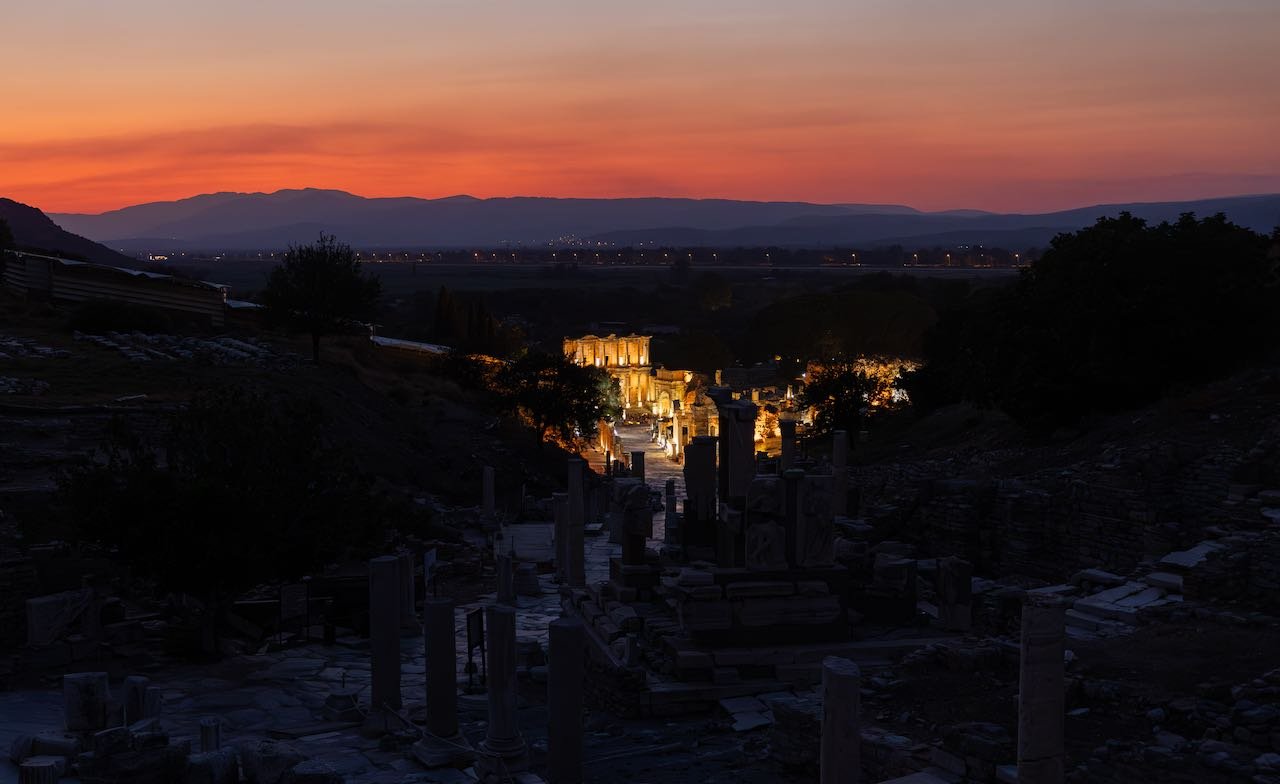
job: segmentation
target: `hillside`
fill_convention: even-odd
[[[134,266],[135,260],[84,237],[66,231],[38,209],[6,198],[0,198],[0,217],[10,226],[17,248],[65,256],[116,266]]]

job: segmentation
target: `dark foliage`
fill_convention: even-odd
[[[1272,240],[1216,216],[1200,220],[1186,214],[1177,222],[1152,226],[1124,212],[1117,218],[1104,218],[1088,229],[1056,237],[1050,250],[1010,288],[974,300],[947,315],[925,336],[925,367],[905,381],[914,403],[924,408],[960,400],[1000,408],[1027,425],[1041,429],[1074,424],[1089,414],[1123,410],[1149,403],[1178,386],[1218,378],[1272,349],[1280,332],[1280,294],[1276,259],[1267,257]]]
[[[552,433],[565,443],[594,435],[600,420],[612,420],[621,414],[621,398],[617,382],[602,368],[578,365],[563,355],[530,352],[500,369],[495,384],[508,407],[526,419],[532,425],[539,445]]]
[[[174,415],[161,435],[146,438],[124,420],[116,420],[94,458],[62,475],[57,505],[84,539],[112,547],[140,574],[155,580],[162,589],[212,598],[231,594],[272,578],[295,578],[375,541],[386,523],[397,520],[402,511],[372,492],[369,480],[359,474],[347,451],[328,442],[324,415],[311,400],[225,387],[198,395],[186,409]]]
[[[860,371],[850,362],[840,360],[815,366],[809,372],[801,392],[802,407],[812,407],[814,411],[814,428],[817,433],[824,434],[843,429],[850,436],[855,435],[860,429],[870,407],[870,400],[882,390],[878,380]]]
[[[167,332],[172,329],[172,321],[166,313],[142,306],[113,300],[97,300],[83,303],[74,310],[69,319],[70,328],[77,331],[94,334],[99,334],[112,331],[158,333]]]
[[[272,270],[262,296],[263,303],[273,317],[311,335],[314,361],[319,362],[319,346],[321,337],[346,329],[352,320],[367,317],[372,313],[381,291],[381,282],[375,277],[364,273],[355,253],[350,246],[338,242],[334,236],[322,234],[317,242],[310,245],[290,247],[279,266]]]
[[[11,230],[7,222],[2,218],[0,218],[0,250],[11,249],[14,244],[14,238]]]

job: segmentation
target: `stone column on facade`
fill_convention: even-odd
[[[944,629],[956,631],[966,631],[971,628],[972,618],[972,565],[967,561],[954,557],[948,557],[938,560],[937,579],[937,589],[939,618],[941,625]]]
[[[846,431],[838,430],[833,433],[832,455],[833,491],[833,514],[839,516],[847,515],[848,497],[848,436]]]
[[[1064,730],[1065,702],[1064,649],[1066,604],[1057,597],[1029,595],[1022,608],[1020,669],[1018,707],[1017,768],[1019,784],[1063,784],[1065,772]]]
[[[370,720],[388,711],[398,711],[401,706],[400,679],[400,607],[399,560],[394,556],[382,556],[369,560],[369,620],[371,667],[371,701]]]
[[[584,624],[577,617],[565,616],[549,623],[549,657],[547,691],[548,695],[548,771],[550,784],[582,784],[583,744],[582,740],[586,637]]]
[[[450,738],[458,733],[457,704],[457,669],[455,635],[454,602],[452,598],[427,598],[424,602],[423,620],[425,664],[426,724],[429,732],[440,738]]]
[[[485,739],[480,744],[480,755],[477,765],[488,775],[501,775],[527,768],[527,748],[517,723],[516,634],[515,611],[509,607],[494,605],[486,608],[488,721]]]
[[[861,739],[859,722],[860,700],[860,668],[851,660],[828,655],[822,664],[823,711],[820,746],[820,784],[857,784],[860,780],[860,761]]]
[[[496,482],[495,469],[490,466],[484,466],[482,474],[482,513],[485,520],[490,521],[496,519]]]
[[[796,438],[797,424],[796,420],[789,418],[783,418],[778,421],[781,433],[781,445],[780,468],[783,471],[793,468],[795,463],[797,447]]]

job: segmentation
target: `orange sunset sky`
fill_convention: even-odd
[[[1011,211],[1040,211],[1105,201],[1174,199],[1280,190],[1280,0],[683,0],[554,0],[280,1],[40,0],[5,7],[5,61],[0,71],[0,194],[53,212],[94,211],[221,190],[254,191],[301,187],[340,188],[367,196],[532,195],[604,197],[648,195],[904,203],[926,209],[969,207]]]

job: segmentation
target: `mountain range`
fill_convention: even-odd
[[[272,249],[314,240],[322,230],[360,248],[482,247],[597,241],[619,245],[754,246],[906,245],[913,246],[976,244],[1022,248],[1046,244],[1055,234],[1088,226],[1099,217],[1127,211],[1151,221],[1171,220],[1188,211],[1202,216],[1222,212],[1235,222],[1265,233],[1280,225],[1280,194],[1226,197],[1179,202],[1108,204],[1042,214],[1004,214],[973,210],[925,212],[903,205],[747,201],[671,198],[577,199],[526,197],[479,199],[465,195],[445,198],[367,198],[336,190],[301,189],[262,193],[214,193],[173,201],[148,203],[97,214],[57,213],[49,216],[63,228],[125,251],[157,249],[226,250]]]

